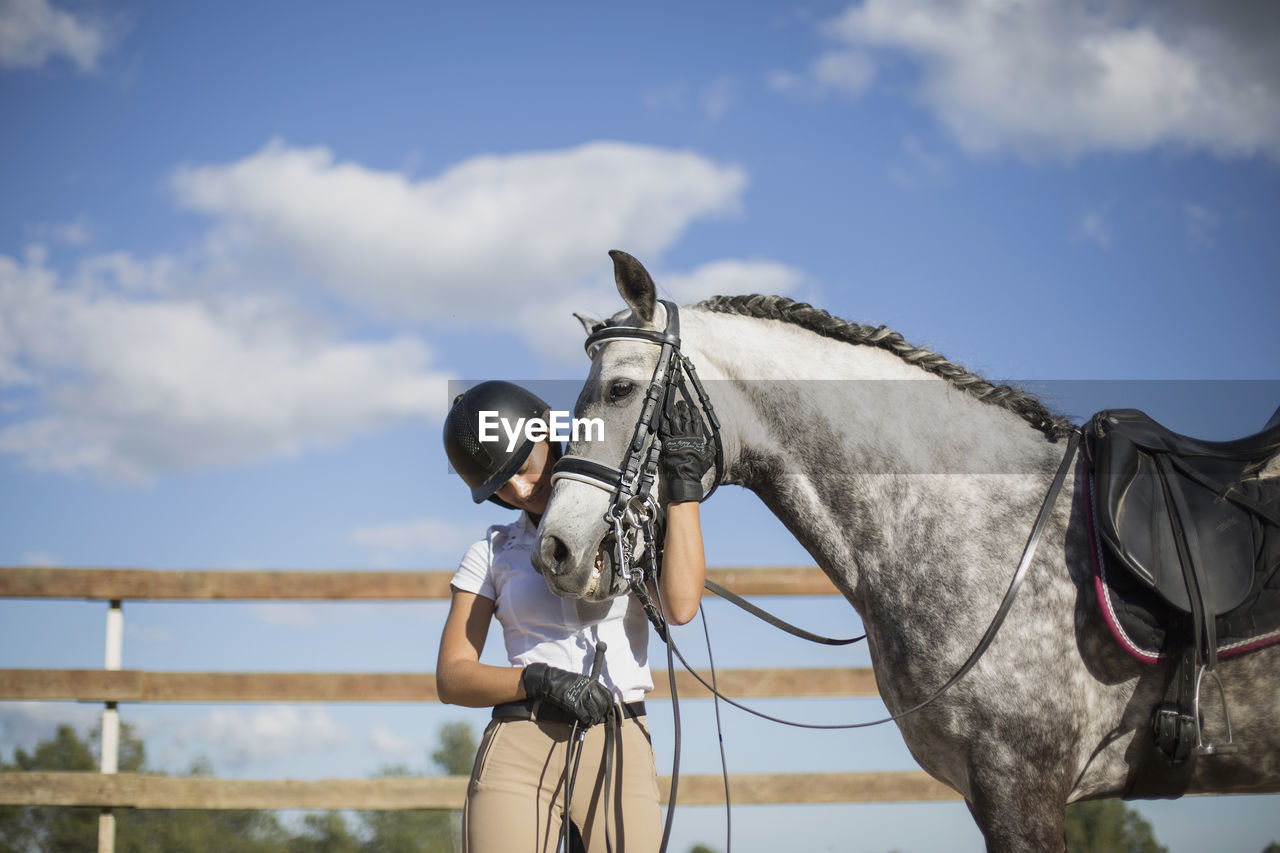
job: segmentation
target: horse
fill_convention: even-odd
[[[1173,768],[1152,747],[1151,719],[1169,680],[1171,663],[1143,664],[1119,647],[1100,612],[1090,551],[1085,460],[1063,456],[1073,425],[1024,391],[992,383],[883,327],[861,326],[784,297],[716,297],[678,311],[680,351],[702,379],[696,390],[718,421],[722,458],[709,479],[750,489],[802,544],[862,618],[879,692],[919,766],[963,797],[990,851],[1064,850],[1065,807],[1070,802],[1113,797],[1179,796],[1183,793],[1273,793],[1280,787],[1280,644],[1218,662],[1222,701],[1200,705],[1203,732],[1230,726],[1239,752],[1195,758]],[[601,339],[573,414],[604,421],[604,437],[570,442],[565,456],[595,470],[594,475],[557,477],[533,548],[535,565],[557,595],[600,600],[627,593],[621,512],[613,503],[620,459],[632,459],[633,426],[662,404],[644,393],[670,338],[667,307],[640,261],[614,251],[615,280],[626,307],[606,323],[578,316],[589,336],[615,327],[644,333]],[[1040,540],[1014,600],[1010,583],[1039,510],[1044,517]],[[641,480],[640,502],[663,503],[661,483]],[[1056,503],[1045,498],[1058,468],[1065,473]],[[1172,773],[1182,778],[1172,792],[1148,781]],[[964,672],[966,658],[983,642],[990,643]]]

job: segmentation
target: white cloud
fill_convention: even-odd
[[[1204,248],[1213,247],[1215,240],[1215,233],[1220,222],[1220,216],[1215,212],[1202,206],[1187,202],[1184,206],[1185,229],[1188,239],[1191,245]]]
[[[827,31],[854,49],[905,53],[920,62],[922,98],[965,148],[976,151],[1013,150],[1027,156],[1072,156],[1095,150],[1134,151],[1168,143],[1232,155],[1266,154],[1280,158],[1280,14],[1272,4],[1137,4],[1124,0],[1041,4],[1016,0],[870,0],[851,6]]]
[[[41,741],[51,738],[60,724],[71,725],[79,736],[84,737],[100,719],[101,709],[85,705],[53,702],[7,701],[0,704],[0,758],[11,760],[13,751],[20,748],[29,752]]]
[[[424,745],[420,742],[400,736],[393,732],[379,721],[373,725],[369,732],[368,739],[369,746],[377,753],[384,755],[390,755],[402,758],[417,754]]]
[[[456,523],[440,519],[425,518],[408,522],[367,526],[356,529],[350,537],[355,544],[404,555],[447,553],[451,555],[459,553],[475,539],[474,532]]]
[[[159,471],[248,462],[343,439],[355,433],[407,418],[441,415],[445,400],[445,377],[430,370],[431,353],[421,341],[405,334],[381,342],[338,341],[304,326],[281,303],[257,297],[183,298],[139,298],[129,291],[165,289],[142,274],[135,280],[119,271],[154,271],[155,267],[115,256],[90,259],[69,282],[46,266],[42,252],[32,251],[24,262],[0,255],[0,386],[24,387],[37,398],[0,430],[0,453],[17,454],[33,467],[62,471],[86,470],[117,479],[143,479]]]
[[[762,261],[721,260],[702,265],[687,273],[669,273],[655,277],[661,293],[670,294],[670,298],[677,303],[689,303],[699,301],[715,295],[752,293],[784,295],[791,294],[801,281],[802,275],[793,268],[779,263]]]
[[[33,238],[38,241],[47,241],[67,246],[82,247],[88,244],[92,238],[92,230],[87,218],[83,215],[66,222],[43,223],[32,226],[29,230]]]
[[[1081,240],[1094,243],[1104,249],[1109,248],[1112,240],[1111,229],[1104,212],[1096,210],[1088,212],[1082,216],[1077,226],[1077,237]]]
[[[250,609],[256,618],[265,624],[297,628],[328,628],[340,625],[353,625],[378,619],[378,609],[376,605],[364,605],[348,602],[337,603],[331,602],[289,602],[285,603],[259,603],[251,605]]]
[[[0,67],[37,68],[58,57],[65,57],[83,71],[94,71],[101,55],[108,48],[109,36],[101,23],[79,18],[68,12],[54,8],[47,0],[3,0],[0,4]]]
[[[857,97],[864,93],[874,79],[876,71],[874,62],[862,51],[847,50],[826,53],[817,59],[811,69],[816,81],[824,87],[848,96]]]
[[[647,109],[660,112],[697,112],[708,121],[716,121],[728,114],[739,101],[739,81],[731,75],[721,75],[699,86],[681,82],[669,84],[646,91],[642,98]]]
[[[907,135],[900,145],[901,157],[889,169],[889,175],[894,182],[903,187],[918,188],[936,186],[945,182],[948,172],[946,161],[939,155],[935,153],[914,135]]]
[[[602,284],[563,291],[527,305],[518,314],[518,326],[532,345],[548,357],[568,365],[585,365],[583,346],[585,338],[581,324],[573,317],[575,313],[597,318],[608,317],[625,307],[614,286]],[[714,295],[756,293],[785,295],[793,292],[803,277],[799,270],[780,263],[760,260],[721,260],[702,265],[689,272],[666,272],[649,265],[648,259],[641,257],[655,281],[659,297],[669,299],[679,304],[689,304]]]
[[[711,120],[718,120],[728,113],[737,101],[737,83],[732,77],[724,76],[718,78],[703,88],[700,99],[704,114]]]
[[[777,93],[793,97],[816,99],[833,93],[852,98],[860,97],[870,86],[876,75],[875,63],[865,52],[855,49],[842,49],[825,52],[813,61],[804,73],[781,70],[772,71],[766,78],[767,87]]]
[[[277,140],[252,156],[231,164],[179,169],[172,182],[181,205],[217,216],[214,242],[222,253],[279,253],[354,305],[380,312],[382,316],[450,324],[495,322],[563,285],[600,274],[602,252],[615,246],[649,258],[660,255],[697,219],[735,212],[747,180],[741,168],[718,165],[697,154],[605,141],[559,151],[476,157],[423,181],[336,160],[326,148],[292,148]]]
[[[181,747],[190,750],[203,744],[217,757],[218,765],[240,770],[252,764],[327,752],[350,741],[351,733],[332,718],[324,709],[310,707],[300,709],[294,706],[271,706],[248,713],[235,709],[216,709],[198,720],[180,723],[176,735]]]

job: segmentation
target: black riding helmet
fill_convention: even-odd
[[[508,452],[509,438],[501,428],[496,429],[499,441],[479,441],[480,412],[497,413],[490,416],[490,422],[515,424],[519,419],[544,418],[550,407],[542,399],[518,385],[503,381],[488,381],[477,385],[456,397],[444,422],[443,439],[447,455],[453,468],[469,486],[474,502],[479,503],[486,499],[508,508],[516,508],[496,496],[495,492],[518,471],[529,455],[535,443],[525,435],[521,436],[518,444]]]

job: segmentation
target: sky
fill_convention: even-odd
[[[166,3],[0,0],[0,565],[228,569],[448,569],[502,512],[472,504],[445,462],[439,436],[450,380],[550,381],[567,408],[588,368],[574,311],[602,317],[620,308],[607,250],[625,249],[649,267],[664,296],[685,304],[718,293],[783,293],[859,323],[884,324],[989,378],[1021,382],[1077,420],[1108,406],[1144,407],[1179,431],[1222,440],[1258,430],[1280,403],[1280,287],[1280,10],[1272,3],[1019,2],[1015,0],[709,3]],[[125,603],[124,667],[160,670],[430,671],[445,604],[429,604]],[[458,708],[354,705],[124,706],[160,766],[176,770],[204,754],[220,775],[250,778],[364,777],[393,762],[425,770],[441,722],[485,716]],[[734,850],[978,850],[982,841],[962,805],[735,807]],[[816,734],[772,728],[726,710],[725,739],[731,773],[914,768],[895,729]],[[101,667],[105,604],[0,600],[0,667]],[[1229,831],[1219,850],[1258,850],[1280,835],[1274,796],[1138,804],[1172,852],[1205,849],[1209,832]],[[712,566],[809,565],[810,558],[750,493],[724,488],[703,509]],[[706,612],[719,666],[867,665],[865,655],[797,647],[711,601]],[[89,704],[0,702],[0,756],[31,745],[63,720],[88,729],[99,711]],[[685,702],[684,772],[718,773],[711,703]],[[836,599],[773,599],[770,605],[817,631],[855,631],[857,614]],[[724,810],[687,808],[678,813],[675,851],[700,841],[724,849]],[[878,701],[763,702],[814,722],[873,718]],[[671,725],[665,702],[651,714],[660,766],[670,761]],[[696,624],[683,631],[686,649],[703,643]]]

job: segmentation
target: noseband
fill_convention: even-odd
[[[552,485],[559,479],[571,479],[610,492],[611,500],[602,520],[615,534],[617,565],[621,577],[634,589],[642,584],[633,581],[630,560],[625,544],[627,533],[643,535],[651,566],[657,566],[654,529],[660,509],[651,496],[662,444],[659,432],[662,417],[673,407],[678,395],[701,417],[703,434],[713,443],[715,476],[703,502],[716,490],[723,473],[723,447],[718,418],[689,358],[682,354],[678,306],[669,301],[661,300],[667,315],[666,327],[662,331],[627,325],[605,325],[589,335],[585,343],[587,354],[593,358],[603,344],[618,340],[638,341],[658,345],[661,349],[634,431],[619,469],[582,456],[565,455],[553,466]]]

